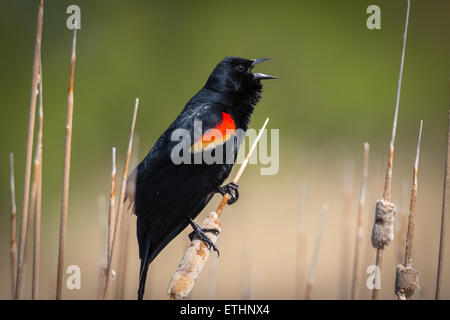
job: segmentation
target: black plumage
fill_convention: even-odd
[[[232,156],[232,161],[227,163],[193,164],[194,150],[190,153],[191,163],[175,164],[172,159],[172,150],[180,141],[173,141],[172,135],[178,129],[184,129],[192,136],[191,145],[195,143],[195,134],[202,134],[224,122],[224,116],[231,117],[233,126],[243,132],[247,130],[254,107],[261,98],[262,86],[260,80],[276,78],[260,73],[251,73],[254,65],[268,59],[247,59],[235,57],[225,57],[214,69],[203,88],[190,99],[180,114],[163,134],[159,138],[147,155],[130,175],[127,185],[126,197],[132,205],[137,218],[137,236],[141,263],[138,298],[143,299],[148,266],[164,247],[190,223],[189,218],[194,219],[208,203],[230,173],[243,137],[235,134],[223,142],[230,145],[231,155],[223,151],[223,157]],[[194,133],[194,120],[201,121],[201,132]],[[200,152],[216,152],[215,147]],[[225,146],[219,143],[216,145]]]

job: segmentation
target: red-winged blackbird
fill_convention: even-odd
[[[247,59],[236,57],[225,57],[214,69],[203,88],[191,98],[177,118],[159,138],[146,157],[134,170],[128,179],[126,197],[134,208],[137,219],[137,236],[141,263],[138,294],[138,300],[143,298],[148,267],[161,250],[189,224],[195,229],[190,238],[194,236],[205,242],[209,248],[217,249],[203,232],[214,232],[214,230],[202,230],[193,220],[208,203],[215,193],[228,193],[232,196],[229,203],[235,202],[239,196],[236,184],[221,185],[230,173],[240,144],[244,137],[237,132],[245,132],[248,128],[251,116],[255,106],[261,97],[262,87],[260,80],[276,78],[262,73],[252,73],[253,66],[269,59]],[[180,144],[179,139],[173,136],[180,128],[194,139],[184,139],[190,144],[190,148],[181,150],[178,154],[173,154],[174,147]],[[195,162],[195,157],[208,152],[212,156],[223,160],[208,164],[204,161]],[[211,138],[210,129],[216,129],[224,136]],[[180,163],[174,160],[174,156],[187,156],[188,161]],[[223,157],[217,154],[219,148],[228,152],[222,152]],[[196,126],[197,120],[202,124],[200,129]]]

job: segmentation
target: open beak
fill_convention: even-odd
[[[256,80],[271,79],[276,79],[278,78],[274,76],[261,73],[253,73],[254,77]],[[257,64],[273,59],[271,58],[262,58],[258,59],[253,59],[252,69],[256,64]]]

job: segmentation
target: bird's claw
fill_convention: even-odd
[[[205,233],[208,232],[215,234],[213,235],[217,235],[221,232],[217,229],[203,229],[190,218],[188,218],[190,222],[190,223],[194,230],[188,235],[190,240],[192,241],[195,239],[202,241],[207,247],[210,251],[212,247],[212,249],[217,252],[218,256],[220,256],[220,253],[217,247]]]
[[[217,188],[216,193],[220,193],[223,196],[225,196],[225,194],[229,194],[230,196],[229,200],[227,202],[228,205],[234,204],[239,198],[239,196],[238,185],[233,182],[230,183],[226,185],[222,186],[221,186]]]

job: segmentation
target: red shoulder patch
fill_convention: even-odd
[[[231,131],[234,133],[236,128],[235,123],[230,114],[223,112],[222,113],[222,122],[220,125],[216,124],[216,129],[218,129],[224,135],[226,134],[227,130]]]
[[[191,151],[195,152],[214,148],[219,145],[224,143],[235,133],[236,127],[235,123],[230,114],[222,111],[222,120],[220,123],[216,123],[215,128],[206,131],[205,134],[192,145]]]

